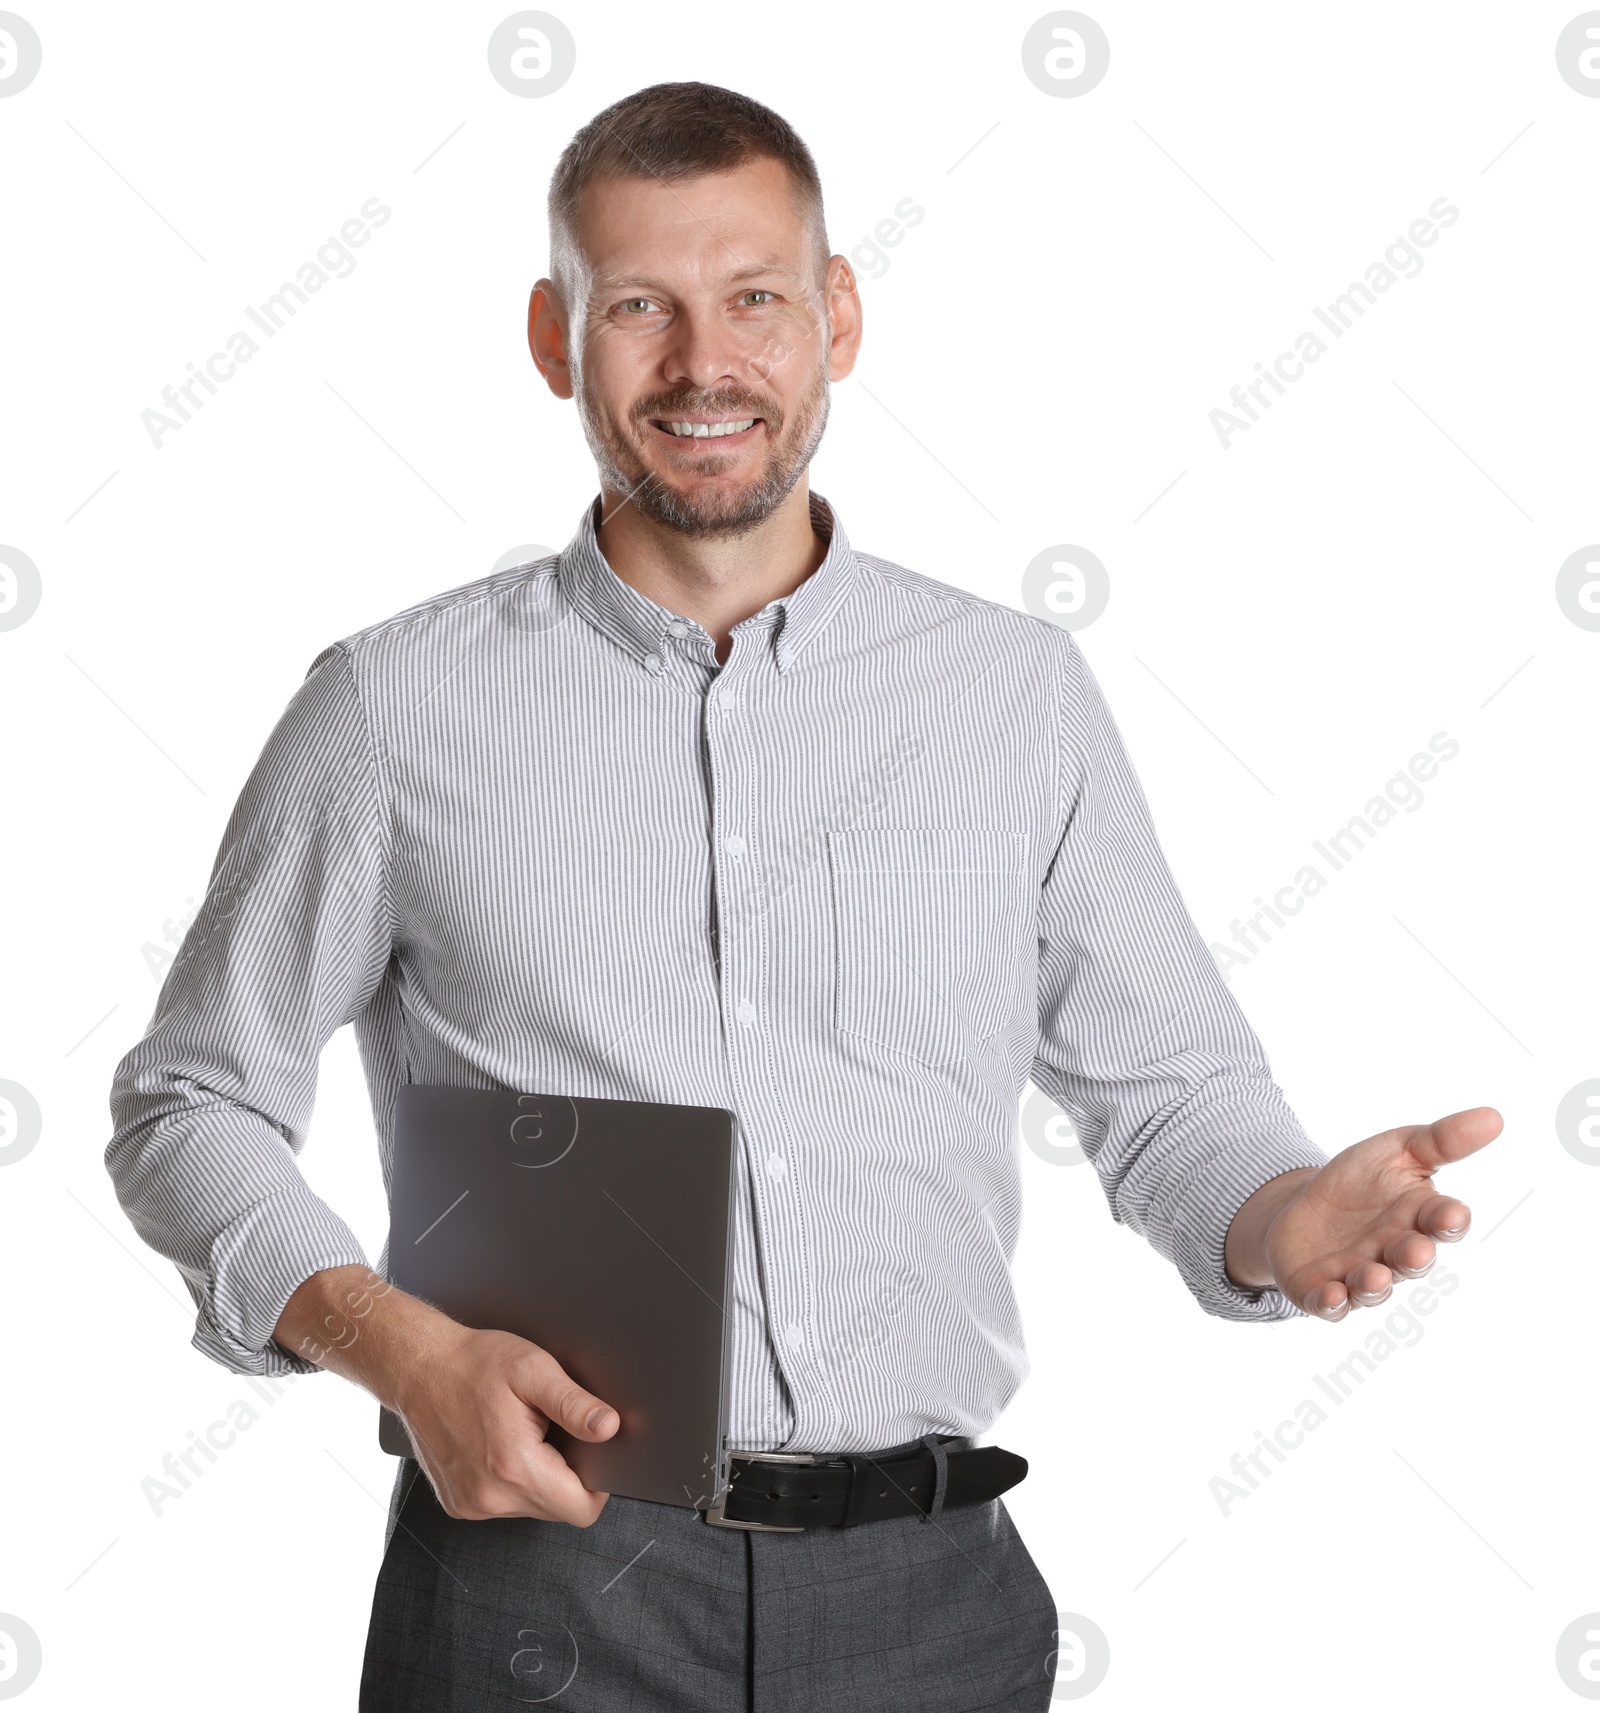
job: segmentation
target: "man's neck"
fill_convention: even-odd
[[[760,525],[738,537],[707,538],[687,535],[650,521],[622,497],[602,488],[596,540],[601,552],[619,577],[657,604],[697,621],[714,638],[718,661],[725,661],[731,649],[731,627],[798,587],[822,562],[828,550],[811,525],[808,484],[802,479],[776,511]]]

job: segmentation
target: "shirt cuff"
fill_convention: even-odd
[[[1191,1181],[1178,1203],[1172,1222],[1173,1259],[1186,1285],[1206,1312],[1232,1321],[1278,1321],[1305,1313],[1276,1287],[1246,1288],[1235,1284],[1225,1271],[1224,1258],[1226,1236],[1237,1211],[1264,1184],[1290,1170],[1327,1165],[1329,1156],[1313,1143],[1281,1140],[1253,1147],[1223,1146]]]
[[[317,1271],[339,1266],[368,1264],[367,1256],[352,1230],[314,1193],[283,1191],[252,1205],[221,1231],[210,1246],[210,1284],[201,1297],[193,1346],[234,1373],[254,1375],[319,1372],[319,1366],[273,1343],[273,1333],[287,1303],[299,1285]]]

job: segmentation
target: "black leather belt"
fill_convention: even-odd
[[[850,1527],[869,1522],[917,1515],[936,1516],[940,1510],[988,1502],[1023,1480],[1029,1467],[1025,1458],[995,1446],[973,1447],[967,1438],[932,1436],[873,1453],[816,1454],[731,1451],[728,1457],[729,1480],[726,1489],[704,1515],[709,1524],[747,1529],[799,1532],[810,1526]]]

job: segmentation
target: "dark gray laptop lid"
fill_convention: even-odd
[[[622,1426],[610,1441],[593,1445],[552,1429],[550,1438],[590,1489],[683,1506],[709,1503],[722,1447],[734,1114],[721,1108],[412,1084],[398,1092],[391,1191],[390,1279],[468,1326],[514,1332],[546,1348],[578,1382],[618,1409]],[[379,1439],[391,1454],[412,1454],[400,1419],[384,1409]]]

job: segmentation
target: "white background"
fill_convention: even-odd
[[[1091,4],[1112,45],[1105,81],[1078,99],[1051,99],[1024,77],[1019,49],[1035,8],[558,6],[579,48],[571,81],[543,99],[515,99],[489,76],[484,47],[506,6],[24,4],[45,48],[37,82],[0,108],[4,389],[0,539],[33,557],[45,588],[36,616],[0,639],[7,833],[0,1075],[30,1088],[45,1114],[40,1145],[0,1173],[1,1603],[41,1635],[45,1666],[25,1706],[353,1707],[390,1476],[367,1396],[326,1374],[293,1382],[272,1405],[188,1348],[192,1314],[174,1269],[137,1243],[103,1173],[111,1073],[146,1025],[158,988],[143,951],[200,896],[234,797],[279,712],[322,646],[429,594],[473,580],[516,544],[564,545],[597,484],[572,408],[543,389],[523,342],[527,290],[547,265],[544,193],[560,148],[603,105],[652,81],[697,77],[753,94],[789,118],[818,157],[833,248],[858,261],[867,334],[812,473],[858,547],[1015,606],[1025,564],[1052,543],[1087,546],[1109,568],[1110,606],[1079,638],[1110,699],[1200,932],[1219,942],[1442,730],[1460,753],[1232,982],[1293,1106],[1330,1152],[1384,1128],[1488,1103],[1505,1115],[1503,1138],[1441,1181],[1474,1207],[1474,1233],[1443,1257],[1459,1288],[1337,1409],[1314,1387],[1395,1305],[1327,1324],[1236,1325],[1203,1315],[1168,1264],[1112,1221],[1091,1170],[1023,1155],[1028,1200],[1017,1268],[1034,1374],[989,1438],[1028,1455],[1035,1471],[1008,1502],[1061,1607],[1099,1625],[1112,1651],[1097,1707],[1569,1706],[1554,1650],[1571,1621],[1598,1608],[1592,1233],[1600,1176],[1558,1143],[1557,1101],[1600,1070],[1595,1038],[1595,633],[1556,603],[1556,567],[1599,534],[1594,317],[1600,108],[1557,76],[1554,43],[1576,6]],[[154,448],[139,419],[374,195],[393,218],[192,422]],[[1442,195],[1460,218],[1258,424],[1223,449],[1207,419]],[[377,1254],[386,1227],[365,1091],[348,1031],[329,1047],[306,1172]],[[242,1396],[260,1417],[181,1499],[154,1515],[139,1483]],[[1330,1418],[1226,1516],[1208,1483],[1309,1396]],[[909,195],[927,215],[880,264],[857,245]]]

